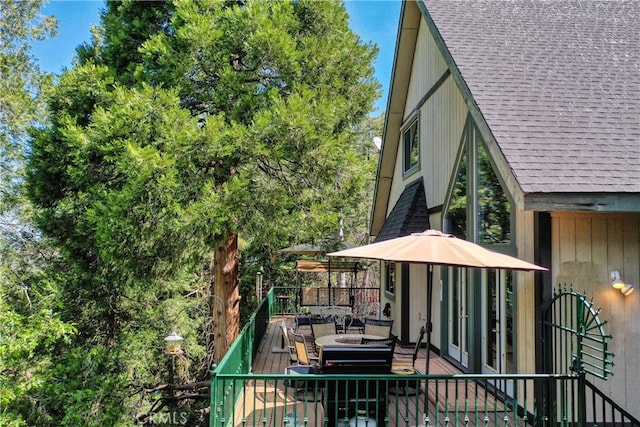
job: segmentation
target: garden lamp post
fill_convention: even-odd
[[[182,346],[184,339],[174,331],[170,335],[165,338],[166,346],[166,351],[168,355],[175,355],[183,353]]]
[[[175,379],[175,362],[176,356],[179,356],[183,354],[182,345],[184,339],[174,331],[165,338],[166,348],[166,353],[169,359],[167,364],[169,377],[168,380],[168,386],[167,390],[169,399],[174,399],[173,390]],[[176,409],[175,402],[170,400],[168,406],[173,414]]]

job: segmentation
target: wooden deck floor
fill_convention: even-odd
[[[489,419],[504,419],[504,407],[490,396],[485,396],[485,390],[473,382],[465,383],[442,381],[430,381],[428,386],[422,385],[423,391],[415,396],[401,393],[390,395],[387,410],[389,421],[388,426],[417,426],[424,425],[424,409],[426,404],[428,416],[428,425],[494,425]],[[324,409],[321,401],[314,401],[314,393],[309,393],[305,396],[296,395],[295,390],[282,384],[277,385],[269,384],[264,381],[255,381],[246,388],[241,404],[243,409],[237,409],[234,426],[260,425],[266,427],[294,426],[315,427],[324,426]],[[268,373],[282,373],[290,364],[288,351],[283,351],[279,323],[284,318],[273,318],[259,349],[253,368],[253,374]],[[461,372],[442,358],[432,353],[429,362],[429,374],[456,374]],[[423,348],[415,365],[418,370],[425,372],[426,364],[426,352]],[[412,349],[397,348],[396,353],[412,354]],[[288,423],[284,421],[297,416],[297,423]],[[339,423],[338,427],[348,427],[343,423]],[[508,425],[521,425],[518,421]],[[292,319],[285,319],[289,325]],[[374,427],[371,422],[368,427]],[[306,334],[311,332],[302,330]]]
[[[279,373],[284,372],[285,367],[290,366],[288,352],[284,351],[277,352],[282,348],[282,342],[280,330],[277,325],[284,319],[289,327],[293,327],[293,319],[285,317],[274,317],[269,326],[258,351],[258,355],[252,369],[254,373]],[[429,370],[430,374],[456,374],[461,373],[461,371],[431,351]],[[422,348],[420,351],[415,365],[416,369],[422,372],[426,372],[426,349]],[[411,356],[414,348],[400,348],[396,347],[395,353],[402,356]],[[311,343],[311,332],[308,326],[302,326],[299,331],[305,335],[309,344]]]

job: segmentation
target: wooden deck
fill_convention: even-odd
[[[426,405],[428,414],[428,425],[494,425],[493,420],[505,420],[504,406],[490,395],[486,395],[484,388],[478,386],[475,382],[463,383],[441,380],[430,380],[427,385],[423,384],[421,393],[414,395],[404,392],[389,395],[387,414],[389,418],[388,426],[416,426],[425,425],[424,416]],[[234,418],[234,426],[245,426],[260,425],[264,427],[296,426],[313,427],[324,426],[324,409],[321,401],[315,401],[316,394],[312,392],[305,395],[296,394],[295,388],[268,381],[255,381],[248,383]],[[253,374],[268,373],[284,373],[285,367],[291,365],[288,352],[282,348],[282,341],[279,323],[283,318],[275,317],[272,321],[260,346],[253,368]],[[432,353],[429,362],[429,374],[456,374],[461,372],[442,358]],[[418,370],[424,372],[426,367],[426,352],[423,348],[415,365]],[[403,354],[411,355],[413,349],[401,348],[396,347],[396,354]],[[293,326],[293,319],[285,318],[288,324]],[[310,335],[310,330],[305,331],[303,326],[300,332]],[[508,425],[521,425],[521,422],[513,421]],[[337,427],[347,427],[344,422],[339,422]],[[289,419],[296,418],[296,422],[285,422]],[[369,423],[369,427],[374,427],[375,423]]]
[[[272,320],[267,329],[266,334],[258,350],[258,354],[253,366],[253,373],[282,373],[286,367],[290,365],[288,351],[277,351],[282,349],[282,342],[281,333],[278,325],[284,319],[289,327],[294,327],[293,318],[276,316]],[[459,374],[461,371],[431,351],[429,370],[430,374]],[[418,371],[426,372],[426,348],[420,350],[415,366]],[[396,347],[395,354],[410,357],[413,352],[413,348]],[[299,331],[305,336],[310,347],[311,344],[311,332],[309,326],[302,326]]]

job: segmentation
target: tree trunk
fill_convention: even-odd
[[[237,234],[230,234],[226,240],[219,242],[213,258],[213,279],[212,294],[210,300],[210,315],[214,320],[215,329],[214,344],[214,363],[219,363],[229,347],[239,334],[239,307],[240,299],[238,281],[238,255]],[[214,301],[219,298],[224,302],[224,306]]]

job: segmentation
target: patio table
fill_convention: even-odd
[[[317,338],[315,341],[317,347],[320,348],[323,346],[341,346],[339,345],[349,346],[360,345],[363,338],[370,339],[378,339],[385,338],[380,336],[368,334],[336,334],[334,335],[327,335]]]

